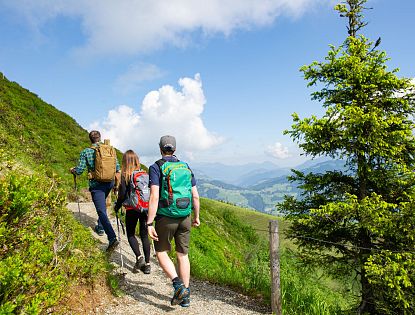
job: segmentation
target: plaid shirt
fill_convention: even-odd
[[[76,166],[74,170],[77,175],[81,175],[87,168],[88,173],[94,171],[95,167],[95,150],[91,148],[85,148],[80,154],[78,165]],[[98,181],[94,179],[89,179],[89,187],[92,188],[98,185]],[[120,172],[120,166],[117,158],[116,160],[116,172]],[[93,146],[97,146],[99,144],[93,144]]]

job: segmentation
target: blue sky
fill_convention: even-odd
[[[310,92],[299,71],[300,67],[315,60],[324,60],[329,44],[340,45],[346,36],[346,23],[333,9],[336,0],[236,0],[184,1],[124,0],[117,1],[91,0],[30,0],[14,1],[0,0],[0,70],[9,78],[39,95],[42,99],[74,117],[86,130],[97,128],[121,150],[133,148],[147,164],[158,156],[157,141],[162,134],[174,134],[178,140],[177,155],[187,161],[237,163],[271,161],[280,166],[295,166],[305,159],[290,138],[281,133],[292,125],[291,114],[296,111],[302,117],[323,112],[319,103],[310,101]],[[399,76],[415,77],[415,43],[413,39],[413,15],[415,11],[415,0],[388,1],[369,0],[366,6],[374,8],[364,13],[369,24],[362,33],[375,41],[380,35],[382,42],[381,47],[391,58],[389,68],[400,67]]]

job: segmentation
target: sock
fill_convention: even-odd
[[[176,277],[172,280],[173,284],[182,283],[182,280],[178,277]]]

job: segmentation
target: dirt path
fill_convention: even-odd
[[[191,290],[191,306],[188,308],[183,308],[179,306],[170,307],[170,299],[173,292],[170,280],[166,278],[158,264],[156,259],[153,255],[150,262],[152,270],[151,274],[147,275],[140,272],[136,274],[132,273],[132,268],[135,262],[135,256],[130,248],[125,235],[121,235],[122,240],[121,245],[124,263],[124,267],[121,271],[121,264],[119,248],[111,254],[110,261],[117,265],[116,272],[125,274],[120,283],[120,286],[125,295],[118,298],[114,297],[111,303],[105,306],[98,306],[95,310],[96,314],[121,314],[125,315],[132,314],[160,314],[164,313],[175,314],[266,314],[271,312],[265,307],[259,306],[257,302],[251,299],[226,288],[221,287],[205,282],[192,279],[190,284]],[[91,229],[92,235],[101,241],[101,249],[104,251],[108,243],[105,236],[98,236],[93,230],[97,219],[97,215],[93,203],[80,203],[81,215],[81,220],[83,224]],[[77,219],[79,216],[77,203],[69,203],[67,208],[73,212]],[[113,216],[109,218],[117,234],[116,220]]]

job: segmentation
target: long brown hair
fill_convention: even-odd
[[[138,155],[132,150],[128,150],[124,153],[122,161],[121,173],[125,180],[128,185],[128,181],[129,182],[131,175],[134,170],[136,170],[140,169],[140,163]]]

